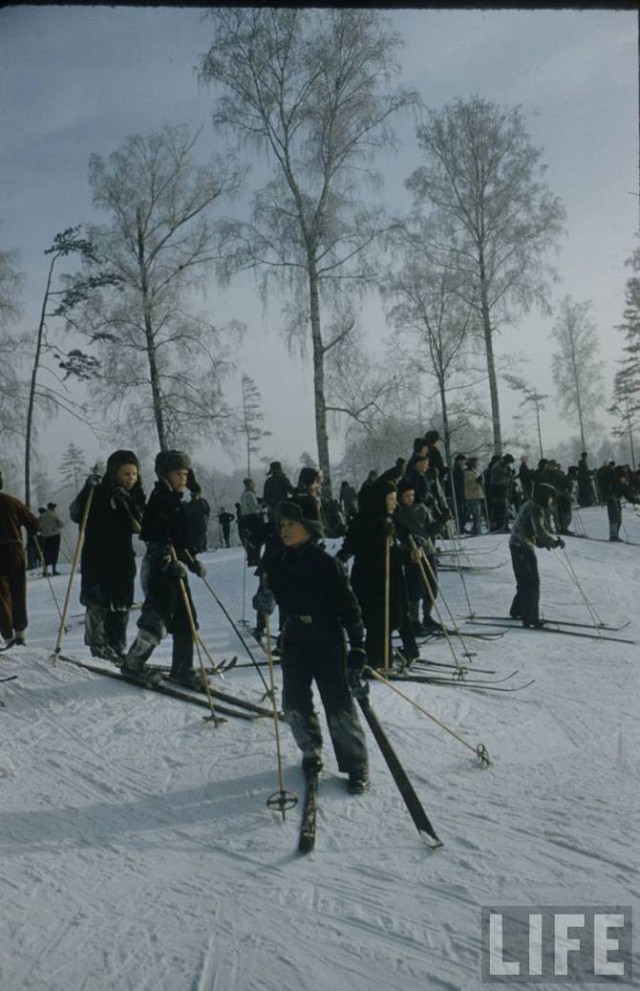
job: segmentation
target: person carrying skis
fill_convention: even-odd
[[[38,535],[40,527],[39,520],[26,505],[16,498],[0,491],[0,634],[6,641],[2,649],[13,646],[23,646],[26,641],[25,632],[28,624],[27,611],[26,578],[26,558],[22,539],[21,526],[31,534]],[[3,488],[2,476],[0,472],[0,490]]]
[[[91,504],[86,522],[82,549],[80,602],[86,608],[84,641],[93,656],[121,664],[126,650],[126,636],[130,610],[133,603],[136,565],[132,536],[139,531],[146,500],[141,482],[138,458],[131,450],[117,450],[109,456],[103,478],[95,472],[89,475],[83,488],[72,503],[69,510],[72,521],[81,524],[91,491]]]
[[[432,617],[432,609],[438,592],[437,566],[435,549],[431,538],[441,532],[445,527],[449,519],[448,515],[433,516],[426,503],[415,503],[415,493],[411,481],[406,478],[399,481],[398,488],[398,505],[394,513],[394,519],[400,540],[412,551],[411,538],[418,552],[422,551],[426,560],[420,561],[418,556],[410,553],[404,563],[408,598],[409,616],[413,633],[416,637],[428,635],[441,627]],[[422,602],[422,623],[420,619],[420,606]],[[428,590],[422,576],[427,578]]]
[[[122,664],[122,675],[143,682],[147,680],[146,662],[155,648],[169,632],[173,637],[171,679],[188,687],[202,688],[201,674],[193,669],[194,633],[198,628],[197,619],[187,580],[188,569],[201,577],[206,577],[206,567],[195,558],[194,548],[190,546],[188,525],[182,501],[185,490],[198,488],[189,455],[179,450],[165,450],[156,455],[155,470],[158,479],[144,512],[140,537],[147,545],[141,571],[141,580],[145,596],[138,624],[139,631]]]
[[[364,632],[361,612],[343,564],[318,545],[323,533],[316,500],[309,496],[299,495],[276,505],[275,517],[283,547],[281,551],[271,555],[263,579],[287,617],[282,630],[280,656],[283,679],[283,710],[296,742],[303,755],[302,765],[304,773],[319,772],[322,767],[322,733],[313,703],[312,684],[314,680],[326,713],[327,724],[339,770],[348,775],[348,791],[353,794],[362,794],[369,789],[368,755],[365,737],[353,701],[352,692],[365,691],[360,678],[367,657],[363,648]]]
[[[556,548],[564,548],[565,544],[561,538],[557,538],[545,528],[545,512],[556,495],[556,488],[546,483],[536,484],[533,498],[523,503],[514,521],[509,543],[514,574],[516,579],[517,589],[510,608],[510,617],[521,620],[524,627],[538,628],[544,626],[539,614],[540,581],[535,547]]]

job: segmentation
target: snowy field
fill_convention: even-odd
[[[434,852],[422,842],[370,733],[372,787],[368,796],[350,797],[328,750],[321,784],[316,850],[305,858],[296,853],[299,806],[283,818],[264,804],[278,787],[273,722],[231,720],[216,728],[202,718],[206,710],[52,660],[59,620],[48,581],[35,577],[29,581],[29,644],[0,655],[0,677],[19,676],[0,685],[0,953],[0,991],[472,991],[481,987],[481,906],[494,905],[638,905],[639,647],[516,629],[494,642],[471,640],[472,666],[494,669],[496,678],[518,671],[506,684],[536,683],[510,695],[448,685],[405,684],[400,688],[473,745],[485,743],[493,763],[483,770],[473,753],[382,683],[371,684],[371,701],[445,846]],[[567,538],[567,552],[539,550],[543,615],[589,623],[582,592],[607,624],[632,624],[615,635],[640,641],[638,606],[640,547],[608,544],[605,509],[595,507],[580,514],[590,540]],[[514,590],[506,536],[491,535],[464,542],[472,563],[499,565],[491,570],[442,574],[442,592],[456,617],[483,613],[506,614]],[[250,603],[256,581],[237,548],[204,555],[212,585],[234,619],[253,619]],[[205,643],[217,658],[248,655],[202,581],[191,577]],[[255,668],[242,666],[216,686],[259,702],[263,688]],[[87,660],[76,578],[64,650]],[[285,787],[303,797],[299,756],[286,726],[282,731]],[[453,659],[445,641],[423,646],[423,657],[448,663]],[[629,507],[623,512],[627,537],[640,544],[640,520]],[[61,607],[67,584],[64,575],[51,580]],[[154,661],[170,663],[167,641],[154,654]],[[509,987],[551,988],[544,982],[512,982]]]

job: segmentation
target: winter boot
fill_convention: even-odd
[[[349,773],[347,786],[350,794],[355,795],[360,795],[369,791],[370,783],[369,773],[367,768],[363,768]]]
[[[159,642],[158,636],[149,630],[144,629],[140,629],[135,641],[124,659],[121,669],[124,676],[137,680],[145,681],[148,674],[145,670],[145,664],[153,651]]]
[[[205,686],[201,671],[195,670],[193,666],[194,646],[191,634],[173,634],[172,665],[169,677],[171,681],[189,688],[200,691],[205,691]]]

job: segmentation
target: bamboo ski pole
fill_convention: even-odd
[[[259,667],[254,655],[245,640],[242,634],[234,622],[228,611],[206,578],[202,576],[202,580],[210,594],[221,610],[229,622],[259,674],[265,690],[265,696],[269,694],[269,688]],[[193,557],[187,550],[187,556],[193,561]]]
[[[425,563],[429,568],[433,579],[433,572],[423,549],[418,547],[412,535],[409,535],[409,542],[412,550],[416,552],[418,556],[416,562],[419,569],[424,587],[432,606],[435,610],[442,627],[443,633],[453,658],[456,667],[457,677],[464,677],[466,674],[466,669],[461,665],[453,647],[450,635],[446,627],[443,623],[433,590],[425,569]],[[461,637],[460,631],[456,628],[456,633]]]
[[[61,651],[61,643],[65,632],[66,618],[69,606],[72,586],[85,534],[87,522],[93,499],[94,491],[93,486],[89,492],[87,498],[79,529],[78,538],[71,567],[68,584],[65,597],[54,653],[54,661],[56,660]]]
[[[388,673],[390,666],[390,652],[389,648],[390,642],[390,563],[391,541],[390,535],[385,534],[385,582],[384,593],[385,597],[384,602],[384,649],[383,653],[384,661],[384,670]]]
[[[559,553],[556,556],[572,579],[577,588],[592,619],[596,627],[602,626],[603,622],[596,610],[587,597],[579,580],[569,556],[565,550],[563,555]],[[560,547],[555,549],[559,551]],[[598,635],[602,635],[600,631]]]
[[[38,538],[37,534],[33,534],[34,541],[39,557],[43,571],[44,577],[46,577],[60,620],[62,620],[62,613],[49,575],[45,565],[44,555],[41,543]],[[65,627],[65,633],[68,629],[68,626]]]
[[[204,645],[200,637],[197,629],[195,623],[184,578],[179,576],[179,583],[183,602],[188,621],[193,642],[197,652],[204,688],[211,713],[210,717],[204,718],[213,722],[214,726],[226,722],[226,719],[219,717],[216,713],[209,685],[206,669],[203,661],[201,649]],[[171,558],[173,562],[179,562],[173,545],[170,545]],[[207,655],[210,661],[212,659],[207,651]]]
[[[389,688],[448,733],[473,752],[479,759],[483,767],[491,766],[491,761],[486,746],[481,743],[475,747],[466,740],[446,724],[431,713],[423,706],[398,689],[395,685],[374,669],[369,668],[368,670],[373,677],[384,684]]]
[[[282,813],[283,822],[286,818],[286,811],[298,805],[298,797],[295,793],[286,791],[284,785],[280,736],[280,725],[276,694],[271,638],[270,615],[264,614],[265,623],[267,650],[268,666],[270,682],[270,696],[273,708],[273,716],[277,759],[278,791],[272,794],[266,801],[267,806],[276,809]]]

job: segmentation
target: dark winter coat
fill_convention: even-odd
[[[264,562],[267,572],[268,585],[273,593],[278,604],[285,612],[288,617],[307,617],[315,627],[333,636],[335,640],[342,643],[345,632],[351,646],[362,646],[364,634],[361,611],[343,564],[311,540],[298,547],[275,549]]]
[[[181,601],[180,582],[168,570],[172,560],[172,548],[179,561],[192,571],[196,571],[195,550],[193,546],[181,493],[172,490],[166,481],[160,480],[155,484],[144,513],[140,538],[148,544],[142,568],[142,582],[145,598],[143,609],[149,615],[156,613],[161,616],[168,632],[176,632],[173,627],[173,617],[177,610],[180,614],[181,626],[180,632],[188,632],[188,628],[183,629],[185,619]],[[195,608],[189,595],[191,612],[196,620]],[[184,586],[188,594],[188,585],[185,581]]]
[[[354,558],[351,574],[351,584],[360,604],[366,625],[369,617],[372,613],[384,614],[385,594],[386,546],[389,535],[391,540],[390,553],[389,612],[391,629],[399,628],[406,617],[407,598],[402,567],[404,561],[409,555],[398,539],[392,519],[386,512],[384,504],[384,490],[374,485],[367,496],[367,501],[361,512],[350,522],[338,556],[343,561]]]
[[[286,474],[282,471],[275,471],[265,479],[263,491],[263,504],[268,508],[271,518],[276,505],[280,502],[285,500],[294,493],[295,489]]]
[[[81,523],[89,495],[93,490],[93,496],[86,524],[81,560],[81,585],[80,600],[82,604],[117,611],[129,609],[133,602],[136,568],[135,555],[132,543],[132,536],[140,525],[145,505],[145,496],[139,480],[129,493],[117,485],[114,474],[106,472],[100,485],[94,488],[87,483],[70,506],[70,514],[73,522]]]

